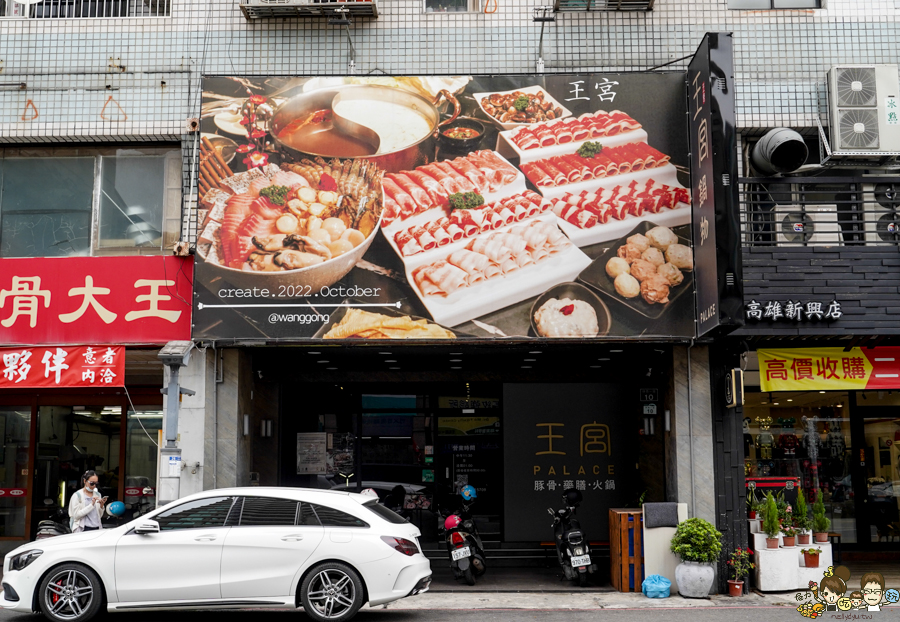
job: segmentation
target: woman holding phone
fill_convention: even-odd
[[[70,525],[73,533],[102,529],[101,518],[107,498],[102,496],[97,489],[99,478],[96,472],[88,469],[82,477],[84,487],[73,494],[70,500],[68,510],[70,518]]]

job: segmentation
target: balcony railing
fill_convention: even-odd
[[[652,10],[655,0],[554,0],[554,12],[617,11],[647,11]]]
[[[743,246],[792,247],[862,245],[871,246],[896,246],[900,241],[900,177],[867,175],[837,176],[771,178],[740,178],[740,217]]]

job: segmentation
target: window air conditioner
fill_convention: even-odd
[[[841,245],[841,229],[837,219],[836,205],[775,205],[774,210],[774,215],[776,235],[776,245],[781,246],[826,245]]]
[[[866,243],[873,243],[896,242],[900,241],[900,184],[894,183],[868,183],[863,185],[863,194],[862,199]]]
[[[853,156],[860,157],[871,156],[900,155],[900,89],[897,65],[845,65],[832,67],[829,71],[827,78],[830,134],[832,151],[837,156]]]

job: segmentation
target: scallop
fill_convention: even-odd
[[[291,214],[284,214],[276,220],[276,227],[279,232],[287,234],[293,233],[297,230],[299,222],[295,216]]]
[[[354,246],[349,240],[339,239],[325,245],[330,249],[333,257],[335,257],[353,250]]]
[[[324,205],[334,204],[337,202],[338,194],[332,191],[319,191],[317,199],[319,203],[326,204]]]
[[[322,228],[330,234],[332,240],[338,240],[346,229],[346,226],[342,220],[338,218],[330,217],[332,218],[327,218],[323,221]]]
[[[305,187],[298,189],[297,194],[298,198],[305,203],[310,204],[316,202],[317,198],[317,192],[313,189],[308,187]]]
[[[365,236],[359,231],[355,229],[346,229],[342,235],[341,234],[341,239],[349,241],[353,246],[353,247],[357,247],[365,241]]]
[[[308,236],[317,242],[327,245],[331,243],[332,239],[330,233],[323,228],[319,228],[315,230],[310,232],[309,232]]]

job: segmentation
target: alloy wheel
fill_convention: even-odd
[[[92,583],[86,575],[78,570],[72,569],[65,569],[52,577],[46,587],[45,603],[52,615],[59,619],[70,620],[76,620],[80,618],[90,609],[94,596],[94,588]]]
[[[309,584],[308,590],[306,595],[309,602],[320,616],[327,619],[339,618],[353,607],[356,599],[355,586],[350,576],[338,569],[326,569],[317,573]]]

